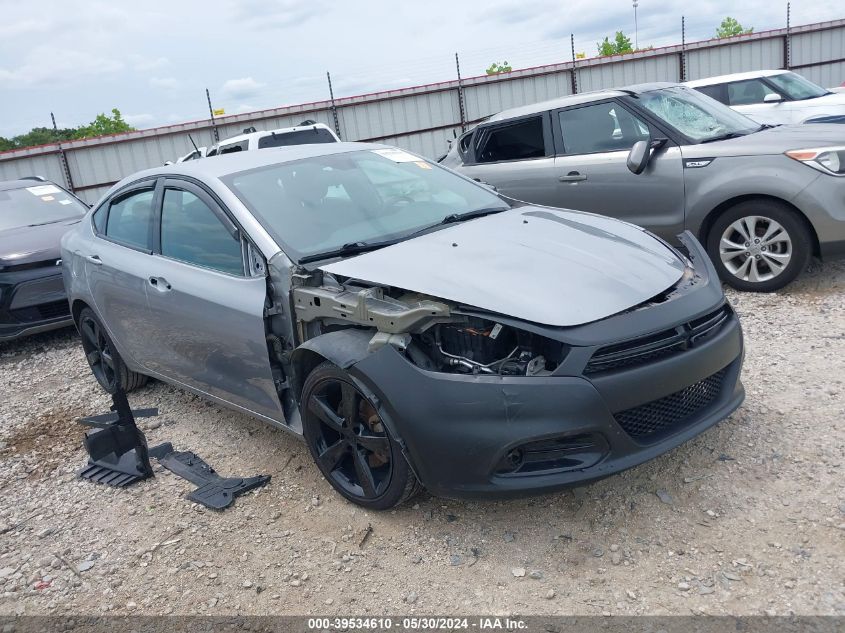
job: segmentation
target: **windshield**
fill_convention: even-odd
[[[376,149],[326,155],[273,165],[230,175],[222,179],[294,260],[336,250],[350,244],[380,242],[398,239],[440,222],[452,215],[476,212],[485,209],[507,209],[507,203],[483,186],[475,184],[443,168],[398,149]]]
[[[767,79],[784,95],[794,100],[803,100],[820,97],[828,94],[828,91],[820,87],[801,76],[791,72],[769,76]]]
[[[744,135],[759,130],[761,126],[743,115],[699,92],[685,87],[676,86],[639,94],[639,98],[641,105],[679,132],[695,142],[701,142],[734,136]]]
[[[34,184],[34,186],[8,190],[0,190],[0,231],[21,227],[55,223],[64,220],[79,219],[89,210],[74,197],[56,185],[50,184]]]

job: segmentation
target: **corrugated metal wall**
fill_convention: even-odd
[[[461,105],[459,95],[463,93],[465,127],[504,109],[571,94],[576,85],[578,92],[653,81],[680,81],[683,62],[688,80],[726,73],[786,67],[788,49],[790,67],[822,86],[834,86],[845,80],[845,19],[829,22],[743,36],[662,48],[618,57],[589,59],[515,71],[504,75],[478,77],[436,84],[339,99],[334,102],[343,140],[372,140],[394,145],[434,158],[446,151],[448,140],[461,132]],[[199,146],[213,143],[212,121],[205,120],[112,136],[74,141],[63,145],[74,188],[83,199],[93,202],[122,177],[188,153],[193,148],[188,138],[189,132]],[[331,102],[318,102],[224,117],[215,121],[221,139],[241,133],[247,126],[263,130],[292,126],[308,118],[335,127]],[[52,145],[0,153],[0,181],[27,175],[39,175],[65,184],[58,146]]]

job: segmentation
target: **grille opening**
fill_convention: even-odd
[[[544,474],[587,468],[599,462],[609,450],[607,442],[601,434],[593,433],[584,433],[525,443],[508,451],[498,464],[496,470],[496,475],[512,476]]]
[[[729,306],[725,305],[715,311],[675,328],[624,342],[606,346],[598,349],[585,367],[584,374],[593,374],[646,364],[688,349],[690,344],[694,344],[714,333],[730,318],[731,312]]]
[[[24,308],[12,310],[11,313],[19,322],[32,322],[63,317],[70,316],[70,308],[68,300],[61,300]]]
[[[691,422],[695,416],[715,401],[720,394],[728,369],[727,367],[698,382],[672,394],[636,407],[614,414],[617,422],[633,439],[653,439],[667,432],[675,430]]]

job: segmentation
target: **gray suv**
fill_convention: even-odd
[[[741,290],[774,291],[788,284],[805,268],[811,255],[827,259],[845,254],[845,129],[842,125],[782,126],[760,125],[712,99],[687,87],[663,83],[581,94],[505,111],[488,119],[455,141],[441,163],[477,180],[493,185],[504,195],[531,203],[600,213],[638,224],[669,240],[688,228],[704,243],[722,280]]]

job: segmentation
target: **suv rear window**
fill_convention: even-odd
[[[476,135],[476,152],[477,162],[484,163],[503,161],[519,160],[542,157],[546,155],[546,150],[542,118],[537,116],[510,124],[502,125],[480,129]]]
[[[259,138],[258,143],[258,149],[274,147],[309,144],[333,143],[337,141],[328,129],[322,128],[311,129],[280,133],[275,133]]]

